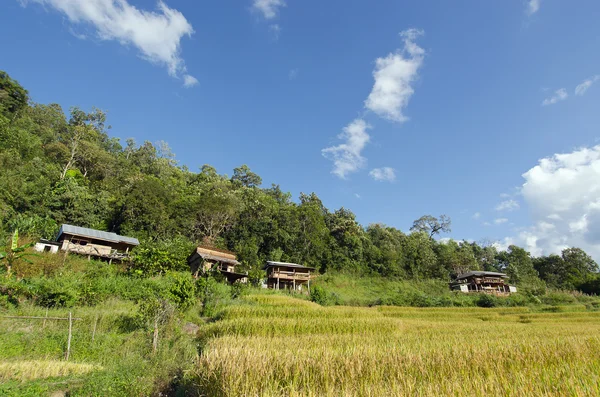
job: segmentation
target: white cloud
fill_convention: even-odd
[[[183,77],[184,83],[184,87],[189,88],[195,86],[197,83],[198,85],[198,80],[194,77],[190,75],[186,74]]]
[[[496,211],[512,211],[516,210],[520,208],[520,206],[518,202],[512,199],[511,199],[500,202],[495,208]]]
[[[293,80],[297,78],[299,73],[299,69],[295,68],[290,70],[288,76],[290,80]]]
[[[269,25],[269,30],[272,34],[275,41],[276,41],[279,39],[281,32],[281,28],[279,24],[273,24]]]
[[[562,88],[558,90],[557,90],[552,97],[544,99],[543,103],[542,101],[542,106],[548,106],[546,105],[556,104],[556,103],[567,99],[568,95],[566,89]]]
[[[283,0],[253,0],[253,9],[261,13],[265,19],[273,19],[277,17],[280,8],[286,5]]]
[[[404,41],[404,47],[394,53],[390,53],[385,57],[376,59],[376,65],[373,74],[375,81],[371,92],[365,102],[365,107],[381,117],[397,122],[404,122],[408,118],[403,114],[403,110],[407,105],[414,91],[411,84],[418,76],[418,72],[423,63],[425,51],[414,42],[417,37],[423,34],[423,30],[409,29],[400,34]]]
[[[528,206],[533,222],[533,226],[520,232],[517,236],[505,239],[503,243],[509,242],[525,246],[534,255],[558,253],[566,247],[575,246],[585,250],[597,260],[600,260],[600,146],[575,150],[571,153],[559,154],[539,160],[538,164],[523,174],[525,181],[521,189],[522,195]]]
[[[500,197],[503,198],[507,198],[511,197],[511,195],[506,193],[504,193],[500,194]]]
[[[502,224],[507,222],[509,220],[506,218],[498,218],[494,220],[494,224]]]
[[[370,137],[366,130],[373,128],[363,120],[359,118],[354,120],[344,128],[343,132],[337,138],[344,139],[345,143],[335,146],[323,149],[322,154],[327,158],[333,160],[334,166],[332,173],[341,178],[346,179],[347,175],[357,171],[366,165],[366,160],[361,153],[364,148],[369,141]]]
[[[361,195],[357,194],[359,193],[354,193],[354,195],[357,199],[361,199]]]
[[[475,220],[480,219],[481,215],[481,213],[479,212],[475,212],[472,216],[473,220],[474,218]]]
[[[575,94],[580,96],[585,94],[586,92],[592,85],[593,84],[599,80],[600,80],[600,75],[596,75],[592,77],[585,80],[575,88]]]
[[[369,175],[375,180],[378,181],[386,181],[391,182],[395,181],[396,177],[394,168],[389,167],[384,167],[380,168],[376,168],[370,171]]]
[[[180,55],[180,49],[181,39],[185,36],[191,36],[194,32],[192,26],[181,12],[168,7],[164,2],[159,0],[156,11],[149,11],[141,10],[131,5],[125,0],[30,0],[43,5],[50,6],[62,13],[73,23],[89,24],[93,27],[98,38],[102,40],[114,40],[125,46],[131,45],[139,50],[140,56],[153,63],[166,66],[170,75],[176,77],[184,75],[184,84],[188,85],[193,77],[186,74],[185,64]]]
[[[541,3],[541,0],[529,0],[527,3],[526,13],[529,15],[532,15],[539,11]]]

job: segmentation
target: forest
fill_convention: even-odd
[[[8,241],[15,230],[31,239],[54,238],[62,223],[110,231],[139,238],[142,244],[136,248],[131,266],[136,271],[147,276],[186,269],[186,257],[198,243],[235,251],[254,282],[262,277],[261,267],[266,260],[290,261],[316,267],[320,273],[344,273],[401,280],[450,280],[459,273],[471,270],[503,271],[510,275],[510,282],[533,294],[542,294],[547,289],[579,290],[591,294],[600,294],[599,266],[588,254],[576,247],[564,249],[562,253],[533,258],[525,249],[512,245],[505,251],[498,251],[493,244],[438,239],[442,234],[451,231],[451,219],[447,216],[415,215],[416,220],[408,232],[382,224],[360,225],[349,208],[327,209],[315,192],[303,193],[296,200],[279,185],[263,186],[261,177],[244,164],[234,169],[231,176],[219,173],[213,166],[205,165],[197,172],[180,165],[166,143],[137,142],[112,136],[106,112],[95,108],[88,110],[73,107],[67,112],[56,103],[44,104],[32,102],[27,90],[5,72],[0,71],[0,231],[2,241]]]

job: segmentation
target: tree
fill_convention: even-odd
[[[7,117],[16,115],[27,106],[29,98],[27,90],[22,87],[17,81],[12,79],[5,71],[0,71],[0,113],[4,113]]]
[[[404,258],[403,262],[406,268],[407,273],[412,277],[416,279],[435,278],[448,279],[448,271],[438,264],[437,257],[433,249],[434,240],[424,232],[413,232],[404,239],[402,250]]]
[[[507,251],[499,254],[501,270],[505,272],[509,277],[510,282],[515,284],[532,285],[539,281],[538,274],[533,265],[532,259],[529,252],[515,245],[510,245]]]
[[[435,235],[440,234],[440,232],[448,233],[451,232],[451,219],[446,215],[442,215],[438,218],[430,215],[425,215],[418,219],[413,222],[413,226],[410,228],[410,231],[417,232],[424,232],[428,234],[431,239]]]
[[[250,170],[250,169],[247,165],[243,165],[240,167],[234,168],[234,174],[231,179],[233,183],[238,183],[246,187],[257,187],[262,184],[262,180],[260,176]]]

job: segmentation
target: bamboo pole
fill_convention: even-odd
[[[47,317],[48,319],[48,308],[46,308],[46,313],[44,321],[43,319],[43,323],[42,327],[45,328],[46,322]]]
[[[49,320],[82,320],[82,318],[77,318],[73,317],[69,319],[69,317],[64,318],[62,317],[54,317],[34,316],[1,316],[2,318],[19,319],[34,319]]]
[[[158,316],[156,316],[154,320],[154,324],[153,343],[153,353],[156,353],[158,346]]]
[[[70,356],[70,352],[72,335],[72,314],[73,313],[69,312],[69,318],[68,316],[69,321],[68,334],[67,346],[66,357],[66,361],[68,361]]]
[[[92,342],[94,342],[95,336],[97,325],[98,319],[98,315],[96,314],[93,326],[92,338]]]

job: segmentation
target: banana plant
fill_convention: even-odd
[[[33,263],[26,257],[31,256],[35,256],[37,255],[25,252],[26,249],[34,245],[34,242],[30,243],[19,246],[18,241],[18,229],[16,229],[13,234],[11,239],[10,248],[4,252],[0,252],[0,261],[3,262],[7,272],[7,277],[10,277],[12,273],[12,267],[17,261],[22,260],[28,263]]]

